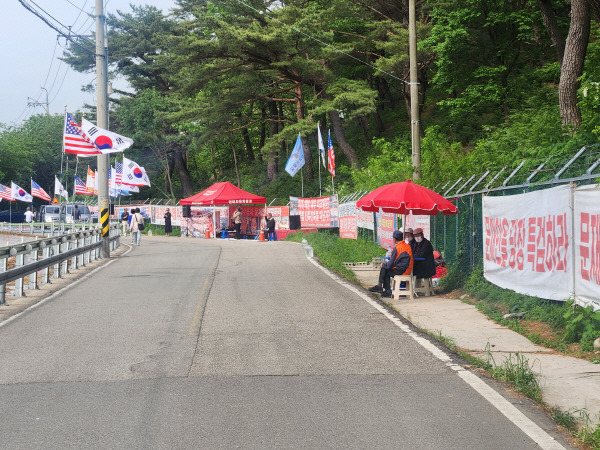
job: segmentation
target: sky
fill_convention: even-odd
[[[68,113],[82,108],[85,103],[96,105],[96,93],[83,93],[80,87],[95,82],[95,73],[81,74],[73,70],[57,59],[62,55],[65,44],[65,38],[57,39],[58,33],[28,10],[17,0],[3,0],[2,11],[0,15],[0,56],[2,63],[0,73],[0,122],[8,126],[19,125],[32,115],[46,113],[46,99],[48,100],[50,114],[63,114],[66,106]],[[77,34],[90,35],[95,31],[95,22],[88,14],[94,12],[95,0],[21,0],[37,10],[41,9],[65,26],[70,26]],[[175,5],[174,0],[105,0],[105,13],[130,12],[130,4],[139,5],[147,4],[158,7],[166,13]],[[116,81],[115,86],[121,89],[128,87],[124,81]],[[42,105],[33,106],[34,102]]]

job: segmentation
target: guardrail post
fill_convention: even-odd
[[[7,284],[4,283],[0,284],[0,306],[5,305],[6,305],[6,300],[5,296],[6,290],[6,285]],[[3,259],[1,263],[0,264],[0,273],[6,271],[7,265],[7,259]]]
[[[24,295],[23,290],[23,284],[24,278],[18,278],[15,282],[13,296],[17,297],[21,297]],[[15,268],[22,267],[24,264],[24,254],[19,254],[15,256]]]
[[[63,236],[61,239],[60,252],[61,253],[65,252],[69,250],[69,242],[67,237]],[[69,273],[68,263],[68,259],[64,259],[62,263],[61,272],[61,274],[65,274]]]
[[[49,267],[45,267],[47,268],[42,269],[42,276],[41,283],[46,283],[44,284],[50,283],[49,274]],[[49,257],[51,248],[44,243],[46,242],[42,243],[41,242],[42,250],[42,259],[45,259]]]
[[[75,249],[78,247],[78,243],[77,236],[73,235],[70,240],[69,243],[69,248],[67,249]],[[74,255],[71,259],[71,270],[76,270],[77,268],[77,263],[78,257]]]
[[[29,284],[28,289],[31,290],[35,290],[39,289],[38,282],[38,274],[36,270],[29,275]],[[36,262],[38,258],[37,259],[38,254],[37,250],[31,250],[29,258],[31,263],[32,262]]]
[[[53,239],[52,242],[52,251],[53,255],[57,255],[60,254],[60,244],[58,240]],[[53,278],[61,278],[61,264],[57,262],[54,266],[53,271]]]

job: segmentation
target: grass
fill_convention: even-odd
[[[330,233],[326,231],[304,234],[299,232],[288,235],[285,240],[300,242],[305,238],[313,248],[316,257],[317,255],[322,265],[333,271],[338,273],[351,280],[357,282],[354,272],[343,265],[344,262],[357,262],[366,261],[370,262],[373,257],[380,257],[385,256],[386,251],[374,242],[360,238],[356,240],[346,239],[340,239],[338,235]]]
[[[152,231],[152,235],[165,235],[164,226],[165,225],[148,224],[150,225],[147,225],[143,232],[143,234],[147,234],[150,230]],[[178,237],[181,235],[181,228],[179,227],[174,226],[172,231],[169,236],[173,236]]]

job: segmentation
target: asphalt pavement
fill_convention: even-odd
[[[513,394],[502,385],[469,370],[460,357],[447,351],[371,294],[324,269],[296,243],[153,237],[143,237],[141,247],[124,248],[109,261],[87,269],[85,276],[18,313],[0,323],[0,412],[3,419],[0,448],[163,448],[167,449],[208,448],[408,448],[443,449],[572,448],[553,422],[529,401]]]

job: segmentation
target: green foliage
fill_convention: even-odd
[[[313,248],[315,256],[317,256],[322,264],[326,267],[341,274],[350,279],[356,281],[354,273],[343,265],[344,262],[352,262],[371,261],[373,257],[380,257],[385,255],[385,250],[374,242],[363,239],[354,240],[348,239],[340,239],[338,235],[324,231],[304,234],[299,232],[290,235],[285,239],[299,242],[306,239]]]
[[[567,343],[576,342],[580,342],[584,351],[593,351],[593,343],[596,338],[600,337],[600,311],[594,312],[594,308],[590,306],[583,308],[575,305],[573,300],[568,300],[567,305],[568,309],[563,316],[565,320],[565,332],[563,338]]]
[[[521,354],[517,353],[514,355],[510,354],[501,366],[495,366],[491,371],[492,376],[511,385],[519,392],[531,399],[537,402],[542,402],[542,391],[538,379],[539,375],[532,370],[527,359]]]

